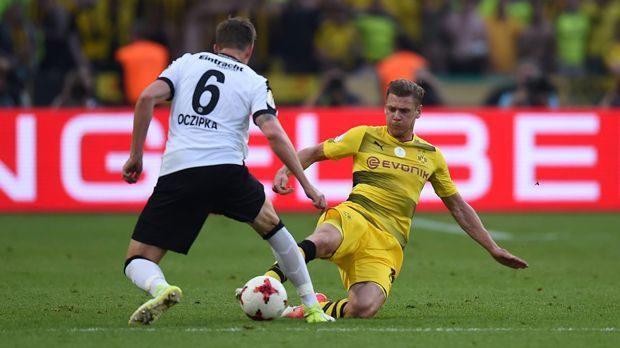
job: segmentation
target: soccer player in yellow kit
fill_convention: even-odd
[[[348,291],[347,298],[322,304],[324,311],[335,318],[344,317],[369,318],[376,314],[388,296],[393,282],[398,277],[403,260],[403,250],[408,241],[412,219],[425,182],[430,181],[436,194],[440,197],[462,229],[490,253],[499,263],[512,268],[526,268],[528,263],[498,246],[484,227],[474,209],[462,199],[450,177],[446,162],[440,150],[413,133],[415,121],[421,116],[421,101],[425,91],[413,82],[406,80],[396,80],[389,83],[384,110],[386,117],[386,126],[358,126],[337,137],[300,151],[298,155],[304,168],[318,161],[329,159],[335,160],[350,156],[354,158],[353,171],[353,188],[347,200],[323,213],[314,232],[303,241],[298,244],[307,262],[315,258],[327,259],[338,266],[343,284]],[[272,189],[279,194],[287,194],[293,191],[287,186],[290,173],[284,166],[277,172]],[[265,274],[284,281],[285,278],[277,263]],[[302,316],[300,307],[288,313],[291,317]]]

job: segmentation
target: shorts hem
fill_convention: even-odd
[[[160,248],[169,251],[175,252],[180,254],[187,255],[189,251],[189,248],[182,248],[166,245],[164,245],[165,243],[149,240],[146,238],[142,238],[138,236],[134,235],[130,238],[141,243]]]

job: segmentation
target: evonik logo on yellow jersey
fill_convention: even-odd
[[[408,173],[414,173],[421,177],[425,179],[429,178],[430,174],[422,169],[414,166],[390,160],[381,160],[374,156],[370,156],[367,160],[367,164],[368,168],[373,170],[380,167],[388,169],[399,170]]]

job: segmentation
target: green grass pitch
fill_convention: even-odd
[[[530,269],[516,271],[500,266],[463,233],[459,233],[448,214],[421,214],[405,253],[405,265],[388,301],[376,317],[368,320],[341,320],[327,325],[308,325],[301,321],[254,322],[244,316],[233,296],[234,289],[270,265],[272,257],[267,245],[248,226],[219,217],[210,217],[188,256],[169,254],[161,264],[169,281],[184,289],[184,301],[167,313],[151,327],[127,328],[128,317],[147,297],[127,280],[122,273],[127,242],[136,219],[134,215],[0,215],[0,347],[178,347],[182,346],[243,347],[466,347],[496,346],[505,347],[620,347],[620,214],[496,214],[482,215],[487,227],[494,230],[500,244],[530,262]],[[344,295],[336,267],[318,259],[309,266],[316,289],[336,300]],[[316,215],[283,215],[283,220],[299,240],[313,230]],[[294,289],[287,283],[290,301],[298,302]]]

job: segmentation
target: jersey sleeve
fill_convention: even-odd
[[[450,176],[447,164],[445,159],[442,153],[437,148],[436,157],[436,168],[432,175],[431,175],[429,179],[437,196],[442,197],[448,197],[453,195],[457,193],[458,191],[455,185]]]
[[[187,53],[173,61],[159,76],[157,79],[167,83],[170,88],[171,92],[170,97],[167,99],[171,101],[175,94],[175,87],[181,79],[181,75],[182,67],[184,63],[192,54]]]
[[[251,100],[251,112],[254,123],[256,122],[256,118],[261,115],[267,113],[277,115],[277,111],[273,95],[271,89],[267,80],[263,78],[256,88],[254,89],[254,93]]]
[[[359,126],[350,129],[345,133],[337,137],[326,140],[323,144],[323,149],[325,156],[329,159],[338,159],[355,155],[358,151],[368,126]]]

